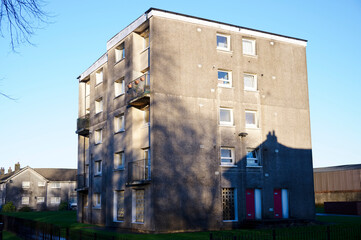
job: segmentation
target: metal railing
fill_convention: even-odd
[[[149,74],[145,74],[128,83],[127,88],[127,93],[129,101],[130,101],[145,95],[145,94],[150,93],[150,78]]]
[[[144,184],[149,182],[150,180],[150,165],[148,159],[141,159],[143,160],[138,160],[131,162],[128,163],[128,179],[127,184],[130,185]]]
[[[81,135],[85,136],[89,134],[89,124],[90,126],[89,119],[89,114],[87,114],[77,119],[77,129],[76,133]]]

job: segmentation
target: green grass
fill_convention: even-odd
[[[15,234],[5,231],[3,231],[3,240],[21,240],[21,238],[17,237]]]
[[[320,221],[320,222],[336,224],[361,224],[361,217],[359,216],[316,216],[316,220]]]

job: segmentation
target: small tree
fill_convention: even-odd
[[[10,201],[3,205],[2,210],[2,212],[6,213],[7,212],[15,212],[16,210],[15,206],[14,206],[13,202]]]
[[[68,210],[68,202],[62,201],[59,206],[59,211],[64,211]]]

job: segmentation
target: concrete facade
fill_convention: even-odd
[[[15,206],[17,210],[18,210],[24,207],[29,207],[34,210],[40,211],[49,210],[58,210],[59,205],[62,201],[71,203],[76,201],[76,194],[75,190],[76,186],[75,175],[75,171],[71,169],[34,169],[27,166],[27,167],[20,169],[14,171],[0,176],[0,196],[2,205],[11,201]],[[70,173],[74,176],[67,180],[63,179]],[[46,172],[48,172],[45,177],[41,173]],[[66,171],[68,174],[64,174]]]
[[[295,219],[314,219],[314,200],[306,57],[306,41],[298,39],[235,26],[156,9],[151,9],[107,42],[107,52],[79,77],[78,162],[78,221],[136,230],[156,232],[238,228],[245,220],[286,218]],[[282,193],[282,214],[275,213],[275,198]],[[124,129],[114,132],[117,116],[124,116]],[[115,97],[118,80],[124,80],[125,93]],[[123,167],[115,167],[114,159],[120,151],[124,156]],[[245,86],[246,76],[251,76],[256,85],[251,91]],[[124,45],[125,58],[116,63],[116,56]],[[103,71],[103,81],[96,86],[96,76]],[[251,44],[252,54],[245,54],[245,44]],[[103,104],[103,110],[95,114],[100,98]],[[100,129],[102,134],[102,143],[95,144]],[[139,168],[143,169],[141,179],[135,177]],[[227,80],[220,79],[225,72],[228,76]],[[102,168],[99,174],[99,160]],[[226,39],[226,47],[221,43]],[[149,33],[149,46],[146,39]]]

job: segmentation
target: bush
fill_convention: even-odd
[[[21,208],[17,211],[22,212],[31,212],[32,210],[30,207],[26,206],[25,206]]]
[[[2,210],[2,212],[15,212],[16,210],[15,206],[14,206],[13,202],[10,201],[3,205]]]
[[[68,210],[68,202],[62,201],[59,206],[59,211],[64,211]]]

